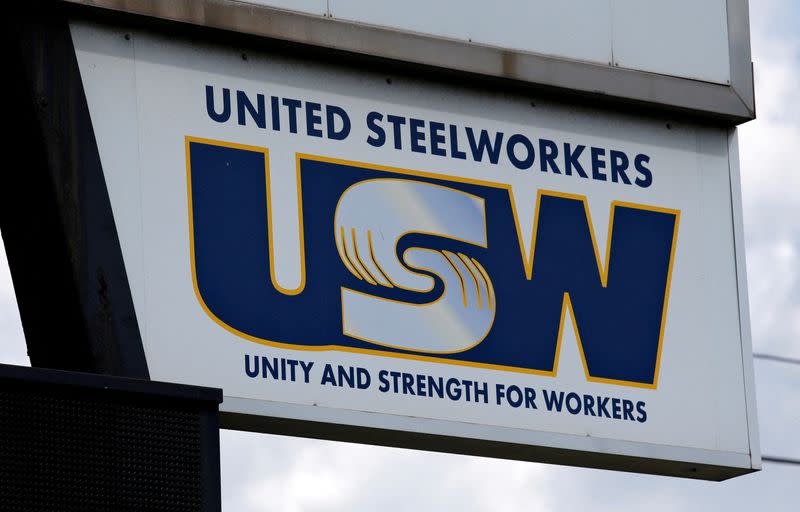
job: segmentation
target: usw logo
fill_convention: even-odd
[[[191,262],[197,297],[208,314],[223,327],[251,341],[294,349],[350,351],[555,376],[566,311],[570,312],[588,380],[651,388],[656,388],[680,211],[620,202],[611,203],[607,254],[600,258],[585,197],[540,190],[537,198],[532,248],[526,255],[509,186],[298,154],[303,284],[296,290],[281,289],[274,277],[269,198],[269,162],[267,149],[186,137]]]

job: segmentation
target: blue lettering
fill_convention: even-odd
[[[297,110],[302,106],[302,102],[298,100],[289,98],[283,98],[282,104],[287,107],[289,114],[289,129],[291,133],[297,133]]]
[[[272,358],[272,364],[270,364],[270,359],[263,357],[261,358],[262,366],[262,377],[267,378],[268,373],[273,379],[277,380],[280,378],[279,367],[277,358]]]
[[[266,122],[265,97],[261,94],[257,94],[257,107],[255,107],[247,96],[245,92],[241,91],[237,91],[237,112],[238,124],[244,126],[246,123],[245,109],[250,115],[250,116],[259,128],[266,128]]]
[[[645,405],[646,405],[644,401],[638,401],[636,404],[636,409],[639,414],[636,419],[637,422],[643,423],[647,421],[647,414],[645,409]]]
[[[547,390],[543,390],[543,394],[546,407],[548,411],[554,411],[561,412],[564,399],[564,392],[559,392],[557,393],[553,391],[548,392]]]
[[[512,164],[518,169],[523,170],[530,168],[534,164],[535,154],[533,145],[529,139],[525,136],[520,134],[515,134],[508,138],[507,147],[507,155]],[[519,144],[522,145],[526,155],[522,158],[518,158],[514,147]]]
[[[629,160],[627,156],[624,152],[614,150],[610,150],[610,166],[612,182],[617,183],[620,177],[623,183],[630,186],[631,182],[625,173],[629,166]]]
[[[541,172],[547,172],[548,168],[555,174],[562,174],[556,163],[556,159],[558,156],[558,147],[555,142],[547,139],[539,139],[540,164]]]
[[[493,145],[487,130],[481,130],[479,140],[476,141],[472,127],[466,127],[467,138],[472,153],[473,159],[477,162],[483,161],[484,154],[488,154],[489,160],[492,164],[497,164],[504,135],[502,132],[496,132]]]
[[[466,159],[466,153],[458,148],[458,138],[457,127],[454,125],[449,125],[450,140],[451,152],[451,157],[459,159]]]
[[[535,403],[536,393],[534,389],[525,386],[525,408],[538,409]]]
[[[594,397],[590,395],[584,395],[583,398],[584,414],[587,415],[596,416],[594,409]]]
[[[409,118],[410,138],[410,144],[412,152],[421,153],[426,153],[426,148],[419,143],[425,140],[425,134],[423,130],[425,122],[423,120],[414,118]]]
[[[214,94],[213,87],[209,85],[205,85],[206,99],[206,106],[209,117],[213,120],[219,123],[223,123],[229,120],[231,113],[230,89],[226,88],[222,88],[223,108],[221,113],[216,112],[214,104]]]
[[[402,149],[402,137],[401,126],[406,123],[406,118],[398,116],[392,115],[387,115],[387,122],[391,123],[393,127],[394,145],[395,149],[400,150]]]
[[[279,102],[279,98],[275,96],[271,96],[271,107],[272,129],[275,131],[280,131],[280,119]]]
[[[610,399],[607,397],[601,397],[597,396],[597,402],[598,416],[602,417],[611,418],[611,416],[607,408],[608,403]]]
[[[367,115],[367,126],[371,133],[367,139],[367,143],[374,147],[381,147],[385,144],[386,138],[386,134],[383,128],[378,123],[383,120],[383,115],[377,112],[373,111]]]
[[[320,385],[326,385],[331,384],[329,385],[337,386],[336,378],[332,366],[328,362],[325,366],[321,380]]]
[[[258,376],[259,372],[258,363],[258,356],[253,356],[254,367],[252,371],[250,368],[250,356],[247,354],[245,354],[245,370],[248,377],[254,378]]]
[[[390,387],[390,384],[387,378],[388,371],[384,370],[380,370],[378,374],[379,381],[380,383],[378,389],[379,391],[384,393],[389,391]]]
[[[574,152],[569,143],[564,143],[565,152],[565,175],[571,175],[573,168],[580,177],[585,178],[589,178],[578,160],[585,149],[584,145],[577,145]]]
[[[580,413],[581,409],[582,402],[580,396],[573,392],[569,392],[566,397],[566,407],[569,413],[574,415]]]
[[[326,105],[326,112],[327,138],[334,140],[343,140],[347,138],[351,130],[351,121],[346,111],[341,107],[334,105]],[[337,130],[336,127],[336,122],[337,118],[341,123],[341,129]]]
[[[443,133],[445,126],[443,123],[432,121],[429,123],[430,135],[431,155],[446,156],[446,151],[442,146],[446,141],[445,137]]]
[[[630,400],[624,399],[622,403],[623,407],[623,419],[626,420],[635,421],[633,416],[634,404]]]
[[[305,106],[306,118],[306,129],[309,136],[321,138],[323,134],[321,127],[322,120],[321,113],[322,106],[318,103],[310,102],[306,102]]]
[[[606,164],[603,159],[605,156],[605,149],[602,148],[592,147],[590,151],[591,153],[592,175],[592,179],[606,181],[607,177],[606,175],[600,171],[605,168]]]
[[[645,189],[651,185],[653,180],[651,171],[644,165],[650,161],[650,157],[644,154],[640,154],[635,157],[634,163],[636,171],[642,176],[635,179],[635,184]]]

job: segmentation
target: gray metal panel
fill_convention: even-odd
[[[752,114],[752,118],[755,118],[756,112],[753,78],[753,69],[751,59],[751,52],[749,22],[749,0],[727,0],[727,10],[731,82],[730,87],[742,103]]]
[[[690,448],[667,447],[651,444],[493,426],[331,408],[226,397],[220,408],[220,428],[377,445],[508,459],[672,476],[686,478],[720,481],[755,471],[751,455]]]
[[[725,85],[730,84],[730,64],[727,19],[727,0],[609,0],[611,11],[613,61],[615,66]]]
[[[544,56],[362,25],[229,0],[62,0],[67,2],[294,42],[490,77],[500,78],[547,88],[567,98],[574,96],[616,100],[627,103],[687,113],[732,124],[739,124],[755,118],[750,51],[747,0],[728,0],[728,10],[732,81],[731,86]]]
[[[744,372],[749,442],[750,446],[751,464],[754,469],[761,469],[762,457],[759,442],[759,434],[755,391],[749,299],[746,272],[746,259],[744,239],[744,229],[741,182],[741,175],[739,163],[738,133],[734,127],[730,132],[728,139],[729,153],[729,165],[734,235],[734,239],[739,307],[740,334],[742,345],[742,359]]]

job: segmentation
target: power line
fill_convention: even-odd
[[[769,455],[762,456],[762,461],[767,462],[790,465],[795,465],[800,466],[800,459],[793,458],[787,457],[781,457]]]
[[[796,358],[775,355],[771,354],[763,353],[753,353],[753,357],[760,359],[783,363],[790,364],[800,365],[800,359]]]
[[[759,359],[776,362],[788,364],[800,365],[800,359],[764,353],[753,353],[753,357]],[[768,455],[762,455],[762,461],[780,464],[789,465],[800,466],[800,459],[788,457]]]

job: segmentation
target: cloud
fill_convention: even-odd
[[[800,13],[794,2],[778,1],[764,1],[752,5],[751,23],[758,119],[740,127],[740,144],[746,247],[754,348],[784,354],[800,354],[800,344],[796,341],[800,335],[800,237],[800,204],[794,191],[800,190],[800,170],[797,165],[796,149],[800,136],[800,72],[800,35],[796,29],[800,19]]]
[[[431,453],[344,443],[318,441],[256,434],[226,432],[223,436],[223,452],[237,456],[225,458],[235,476],[225,481],[226,506],[231,510],[290,512],[381,511],[459,510],[463,512],[524,509],[534,512],[552,508],[544,498],[549,481],[546,468],[537,464]]]

